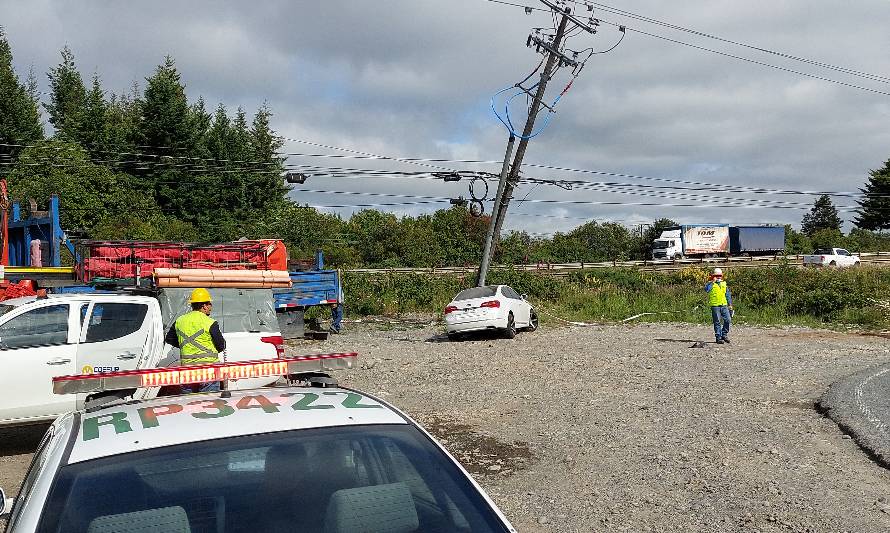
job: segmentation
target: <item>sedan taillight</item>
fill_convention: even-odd
[[[455,306],[449,305],[450,306],[446,306],[444,310],[444,314],[448,314],[454,311],[456,311],[459,309]]]
[[[487,308],[499,308],[500,306],[500,301],[498,300],[491,300],[489,301],[483,302],[480,306],[480,307]]]

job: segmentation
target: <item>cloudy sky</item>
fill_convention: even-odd
[[[890,1],[839,2],[819,0],[690,0],[682,3],[647,0],[613,0],[589,10],[583,3],[566,3],[579,17],[601,19],[596,34],[580,32],[566,43],[572,50],[608,51],[622,36],[617,25],[627,26],[626,36],[612,52],[592,55],[542,131],[529,144],[522,175],[530,178],[619,183],[562,189],[549,184],[519,186],[506,226],[539,234],[565,230],[591,219],[632,224],[666,216],[682,222],[798,223],[805,210],[757,207],[812,205],[813,195],[746,193],[738,187],[801,191],[853,192],[890,157]],[[274,129],[287,138],[286,153],[355,155],[348,151],[315,146],[298,141],[393,157],[493,161],[503,159],[508,133],[488,107],[492,95],[526,77],[542,59],[524,44],[533,27],[553,28],[553,18],[539,0],[510,0],[537,9],[532,12],[487,0],[291,1],[237,2],[231,1],[149,2],[0,0],[0,21],[13,48],[15,67],[23,78],[33,65],[46,91],[46,72],[59,62],[59,49],[68,44],[85,78],[97,71],[107,91],[122,92],[145,79],[168,53],[180,68],[189,96],[253,112],[265,101],[274,110]],[[413,202],[419,196],[442,198],[468,195],[468,182],[416,179],[311,177],[302,189],[367,193],[358,195],[294,192],[295,199],[315,205]],[[387,160],[292,157],[287,164],[423,172],[441,169]],[[618,10],[768,50],[773,54],[620,14]],[[440,168],[500,172],[500,163],[426,163]],[[552,81],[546,97],[551,103],[571,79],[565,68]],[[443,204],[418,204],[381,208],[404,214],[428,212]],[[525,98],[515,98],[509,111],[518,124],[524,123]],[[850,197],[836,196],[837,205],[853,205]]]

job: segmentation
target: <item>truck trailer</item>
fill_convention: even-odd
[[[766,255],[785,252],[785,230],[783,226],[752,226],[733,226],[726,224],[697,224],[671,227],[664,230],[660,236],[652,242],[652,259],[681,259],[688,258]]]
[[[745,256],[768,255],[784,253],[785,247],[785,226],[730,226],[730,256]]]

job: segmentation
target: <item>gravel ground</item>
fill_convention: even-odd
[[[691,348],[693,341],[713,339],[710,328],[656,323],[651,325],[550,329],[520,334],[515,340],[481,339],[459,342],[444,342],[437,328],[378,330],[353,324],[350,331],[324,344],[326,350],[356,350],[362,354],[362,369],[342,376],[344,383],[382,395],[438,434],[479,480],[520,531],[743,531],[884,532],[890,530],[890,472],[872,462],[828,419],[816,412],[814,404],[832,382],[865,367],[890,359],[890,343],[885,339],[812,330],[739,328],[731,345]]]
[[[435,326],[365,322],[347,324],[346,332],[325,342],[297,343],[288,352],[359,351],[361,368],[340,374],[341,382],[386,398],[436,433],[476,477],[521,532],[626,531],[743,531],[882,532],[890,530],[890,471],[874,464],[835,424],[815,411],[815,403],[833,381],[874,364],[890,361],[890,341],[880,338],[801,329],[737,329],[731,345],[691,348],[693,341],[713,339],[710,329],[702,326],[664,324],[547,328],[509,340],[481,337],[449,343]],[[38,429],[0,431],[0,485],[14,492],[24,474],[29,453],[39,438]]]

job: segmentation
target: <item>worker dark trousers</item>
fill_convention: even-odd
[[[711,306],[711,311],[715,335],[715,339],[727,339],[729,334],[731,321],[731,315],[728,306]]]
[[[342,322],[343,314],[343,304],[339,304],[335,306],[332,306],[331,310],[332,318],[331,331],[338,333],[340,332]]]

